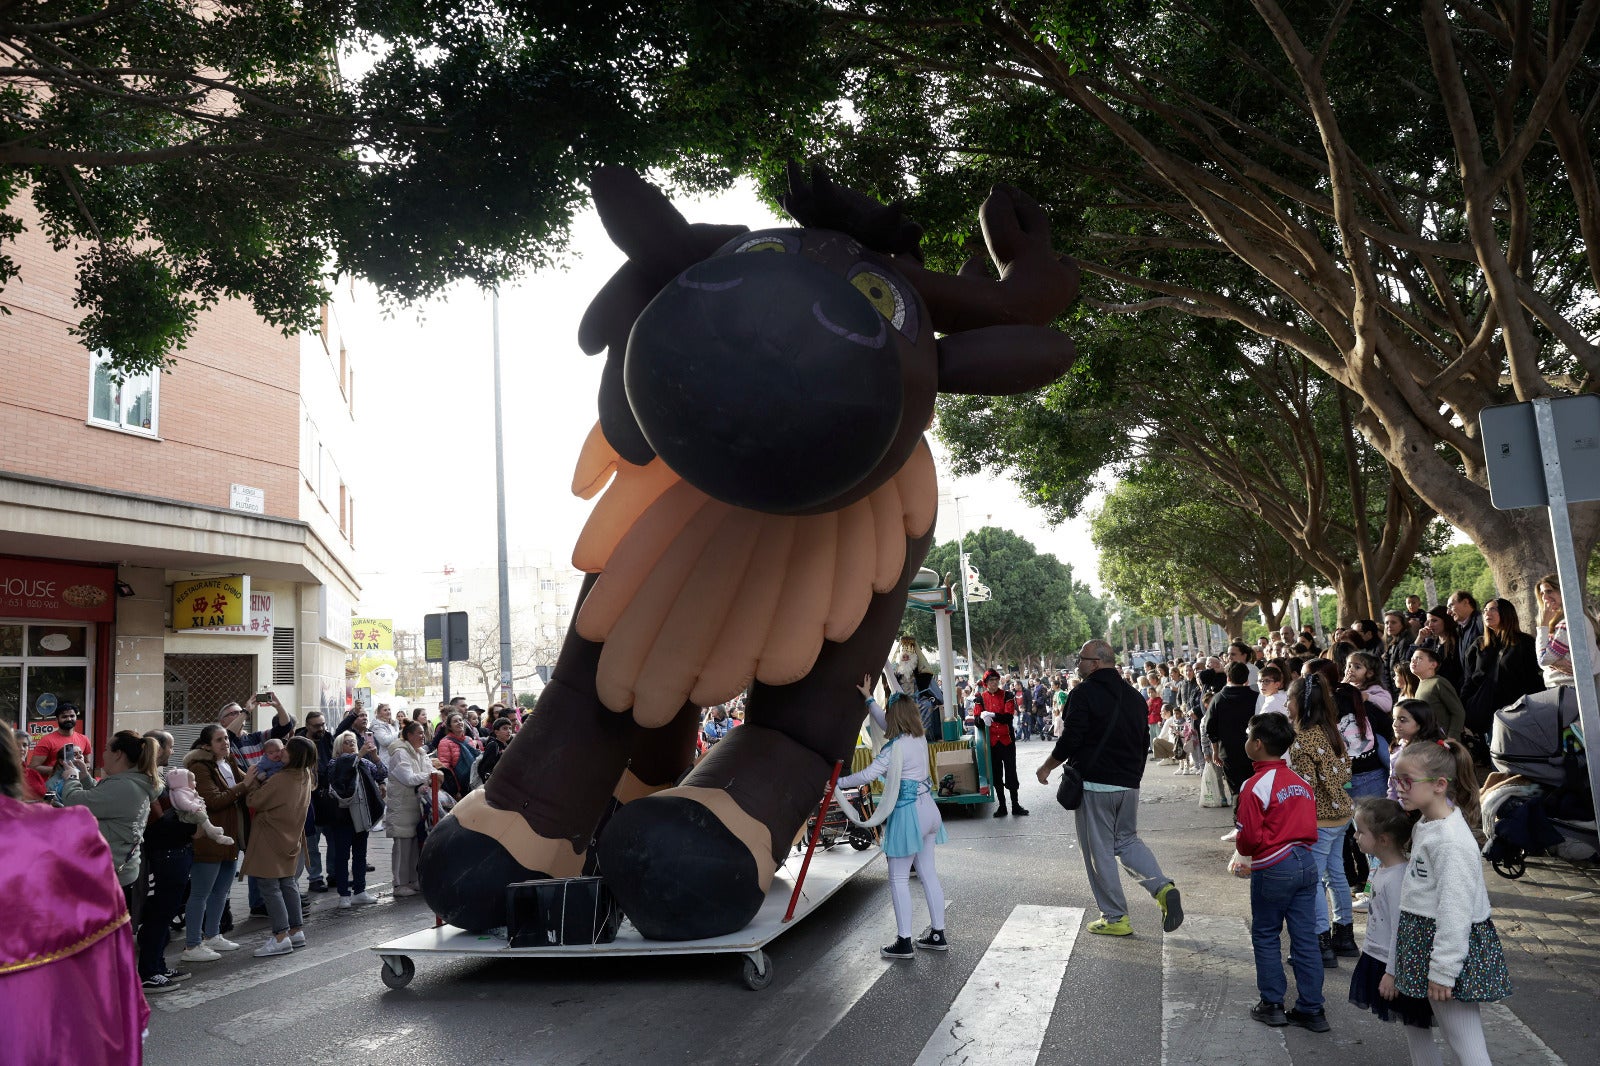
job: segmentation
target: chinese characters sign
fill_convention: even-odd
[[[172,628],[176,630],[214,629],[221,627],[241,627],[247,625],[246,608],[250,602],[249,579],[243,576],[229,576],[173,583]]]
[[[197,628],[190,631],[196,633],[210,633],[270,637],[273,632],[273,594],[269,592],[257,592],[253,590],[249,593],[248,623],[239,625]]]
[[[394,652],[393,619],[357,617],[352,619],[352,652],[346,672],[355,676],[354,685],[357,697],[371,702],[393,699],[397,676],[397,659]]]

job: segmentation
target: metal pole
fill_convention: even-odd
[[[955,684],[951,628],[951,611],[944,608],[934,610],[940,665],[940,671],[944,697],[941,724],[941,736],[944,735],[943,723],[963,720],[964,708],[958,709],[958,699]]]
[[[497,503],[499,631],[500,657],[500,700],[509,706],[515,704],[512,695],[512,669],[507,540],[506,503],[504,461],[502,381],[498,308],[498,292],[496,288],[492,294],[494,393],[494,425]]]
[[[442,699],[447,705],[450,700],[450,685],[449,666],[451,650],[450,620],[450,613],[448,608],[442,613],[441,620],[442,654],[441,658],[442,684]]]
[[[961,573],[960,577],[966,644],[966,649],[968,654],[970,691],[977,692],[978,676],[972,650],[968,588],[968,556],[964,549],[964,534],[962,530],[961,511],[961,502],[964,497],[957,497],[955,501],[957,510],[956,519],[958,534],[958,556]]]
[[[822,799],[808,843],[804,859],[796,880],[786,912],[781,923],[786,923],[792,920],[812,856],[819,838],[822,827],[842,769],[842,761],[837,761]]]
[[[1595,672],[1597,667],[1590,654],[1593,644],[1590,624],[1583,607],[1581,577],[1574,542],[1550,399],[1540,398],[1531,400],[1536,419],[1548,497],[1548,506],[1558,572],[1568,630],[1575,691],[1586,745],[1594,743],[1593,738],[1600,738],[1600,706],[1597,701]],[[1598,818],[1600,814],[1600,757],[1587,759],[1588,773]]]

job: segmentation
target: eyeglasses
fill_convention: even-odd
[[[1450,781],[1449,777],[1421,777],[1399,776],[1394,779],[1397,790],[1402,791],[1409,791],[1415,783],[1428,783],[1438,781]]]

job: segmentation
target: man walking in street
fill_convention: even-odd
[[[991,783],[999,803],[993,817],[1002,817],[1008,814],[1005,793],[1008,785],[1012,801],[1011,809],[1020,817],[1031,813],[1021,805],[1018,793],[1020,784],[1016,763],[1015,719],[1018,709],[1015,695],[1002,689],[998,672],[990,668],[983,676],[983,690],[979,692],[974,709],[986,729],[991,753]]]
[[[1171,933],[1184,921],[1179,890],[1162,872],[1155,857],[1137,835],[1137,818],[1148,737],[1146,704],[1118,672],[1113,648],[1102,639],[1085,643],[1078,658],[1078,671],[1083,680],[1069,695],[1062,735],[1046,762],[1036,772],[1040,782],[1047,785],[1051,771],[1068,762],[1084,779],[1082,802],[1075,812],[1077,835],[1091,886],[1102,917],[1087,926],[1090,933],[1124,937],[1132,932],[1117,864],[1121,864],[1157,902],[1163,915],[1162,928]]]

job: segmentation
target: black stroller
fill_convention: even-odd
[[[878,830],[859,826],[849,820],[843,812],[830,803],[822,822],[817,844],[826,851],[844,842],[857,851],[864,851],[878,842]],[[843,801],[850,803],[860,817],[864,819],[870,816],[875,807],[869,790],[863,789],[853,790],[842,796]],[[816,827],[817,820],[815,816],[807,820],[805,831],[795,845],[796,851],[803,853],[812,833]]]
[[[1525,697],[1495,712],[1490,751],[1497,772],[1486,778],[1481,795],[1482,827],[1488,839],[1482,851],[1498,874],[1511,880],[1524,876],[1529,856],[1549,856],[1576,863],[1593,862],[1600,853],[1600,836],[1597,832],[1584,743],[1575,692],[1569,685]]]

